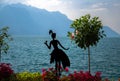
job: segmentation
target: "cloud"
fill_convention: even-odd
[[[113,6],[118,7],[120,7],[120,3],[117,3],[113,4]]]
[[[30,5],[38,8],[45,9],[49,11],[58,11],[66,15],[67,15],[67,17],[71,19],[71,16],[68,14],[73,13],[74,13],[73,10],[74,12],[74,7],[72,6],[73,4],[74,3],[70,0],[65,0],[67,1],[63,0],[29,0],[25,2],[27,5]]]
[[[62,4],[62,1],[58,0],[30,0],[26,1],[26,4],[29,5],[40,8],[42,8],[46,9],[50,11],[56,11],[58,9],[58,5]]]
[[[38,7],[43,8],[41,7],[48,8],[46,7],[56,6],[60,4],[62,2],[58,0],[33,0],[35,1],[31,0],[29,0],[25,2],[27,3],[27,4]]]
[[[49,11],[58,11],[66,15],[69,19],[73,20],[77,18],[81,17],[81,16],[89,13],[90,14],[93,16],[99,16],[103,22],[103,25],[105,25],[109,26],[116,31],[120,33],[120,28],[119,23],[120,15],[119,17],[120,11],[120,0],[0,0],[0,3],[13,4],[20,3],[32,6],[39,8],[45,9]]]
[[[107,3],[97,3],[95,4],[94,5],[93,3],[92,8],[96,8],[103,7],[107,6]]]
[[[0,0],[0,3],[3,4],[14,4],[19,3],[23,3],[28,0]]]

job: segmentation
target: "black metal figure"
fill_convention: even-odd
[[[47,41],[45,41],[45,45],[50,49],[51,49],[51,45],[52,45],[54,49],[50,55],[51,55],[50,62],[51,63],[53,63],[55,60],[55,64],[56,76],[60,76],[61,75],[60,68],[61,62],[64,69],[68,66],[69,68],[70,64],[70,61],[68,57],[65,53],[65,52],[58,48],[58,44],[59,45],[65,50],[68,50],[70,48],[64,48],[58,40],[56,40],[56,33],[52,33],[54,32],[51,30],[49,30],[49,34],[51,35],[52,39],[49,44],[48,46]]]

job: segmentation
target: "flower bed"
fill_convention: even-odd
[[[33,72],[27,72],[13,73],[15,72],[11,69],[10,64],[2,63],[0,65],[0,81],[115,81],[116,80],[111,80],[105,79],[103,80],[101,77],[101,72],[96,72],[95,75],[93,75],[88,72],[78,71],[80,72],[75,71],[75,72],[68,75],[64,75],[60,76],[61,77],[56,76],[56,70],[55,72],[54,68],[44,69],[42,69],[42,73],[36,72],[31,73]],[[67,72],[70,70],[67,68],[64,70],[61,69],[61,71],[65,71]],[[120,79],[118,80],[119,81],[120,81]]]

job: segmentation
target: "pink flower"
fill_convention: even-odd
[[[42,73],[46,72],[46,69],[42,68]]]
[[[71,33],[71,39],[74,39],[74,35],[75,37],[74,33]]]
[[[66,66],[65,71],[68,72],[69,70],[68,66],[67,68]]]

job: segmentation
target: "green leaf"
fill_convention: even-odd
[[[7,53],[7,52],[9,48],[8,42],[11,41],[12,38],[11,37],[8,33],[8,31],[9,27],[4,27],[0,29],[0,53]],[[1,58],[0,57],[0,59],[1,59]]]
[[[90,14],[86,14],[86,15],[79,18],[73,21],[72,25],[71,23],[71,28],[73,28],[73,29],[78,31],[79,33],[80,34],[76,35],[74,40],[77,45],[81,48],[84,48],[85,49],[89,47],[90,46],[94,46],[95,45],[96,46],[99,40],[105,36],[104,31],[103,29],[102,31],[102,23],[99,19],[99,17],[95,17],[91,18]],[[70,35],[70,33],[67,34]],[[103,32],[100,32],[101,31]]]

